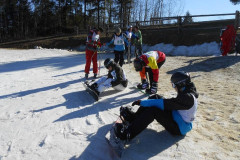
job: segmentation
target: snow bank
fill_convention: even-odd
[[[154,50],[159,50],[167,54],[167,55],[178,56],[214,56],[212,55],[216,56],[221,54],[220,51],[219,46],[220,45],[215,42],[210,42],[212,43],[205,43],[200,45],[188,46],[174,46],[171,44],[166,44],[162,43],[151,46],[143,45],[143,50],[144,52]]]
[[[162,43],[151,46],[143,44],[143,52],[151,51],[154,50],[158,50],[163,52],[167,55],[174,56],[219,56],[221,55],[220,51],[220,47],[218,43],[214,42],[210,42],[212,43],[204,43],[199,45],[187,46],[175,46],[171,44],[166,44]],[[74,49],[78,51],[83,51],[85,50],[85,46],[82,45],[77,47]],[[106,50],[109,52],[113,52],[113,48],[105,47],[104,47],[100,49],[102,50]],[[134,47],[132,47],[132,52],[134,52]]]

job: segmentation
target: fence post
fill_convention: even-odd
[[[180,34],[181,33],[182,21],[182,17],[178,17],[177,22],[178,20],[178,33]]]
[[[237,9],[235,16],[235,20],[234,24],[235,22],[234,26],[236,30],[238,30],[239,24],[239,11]]]

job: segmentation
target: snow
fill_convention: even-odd
[[[84,81],[85,54],[76,51],[70,52],[66,50],[54,49],[45,49],[38,47],[39,48],[26,50],[4,49],[0,49],[0,134],[0,160],[67,160],[105,160],[114,159],[110,153],[104,137],[107,132],[117,118],[120,106],[125,105],[129,105],[135,100],[147,98],[144,94],[130,87],[121,92],[117,92],[111,89],[102,94],[99,102],[95,102],[93,98],[87,93],[81,83]],[[239,137],[235,138],[240,132],[234,130],[235,135],[228,141],[233,148],[227,149],[218,144],[226,140],[220,135],[226,131],[218,133],[219,141],[205,122],[204,115],[199,114],[198,119],[193,130],[184,137],[174,136],[170,134],[161,126],[155,121],[149,125],[147,129],[134,139],[123,155],[123,160],[168,159],[229,159],[229,156],[235,159],[239,159],[239,148],[235,149],[239,144]],[[160,50],[165,52],[169,55],[205,56],[212,55],[220,55],[216,49],[218,44],[213,43],[198,45],[189,47],[183,46],[175,47],[171,45],[159,44],[148,48],[148,50]],[[168,57],[167,62],[160,71],[162,78],[160,85],[160,92],[165,96],[170,97],[176,95],[170,85],[169,81],[170,75],[166,74],[169,70],[185,65],[185,61],[192,60],[184,57],[175,60],[175,57]],[[228,121],[223,121],[221,113],[215,116],[211,121],[215,121],[222,120],[216,126],[220,125],[226,127],[230,126],[239,129],[239,111],[236,110],[236,113],[232,113],[228,116],[233,124],[228,125]],[[139,75],[133,69],[132,65],[124,65],[124,69],[130,81],[135,82],[139,82]],[[209,76],[202,72],[194,72],[198,86],[204,80],[210,77],[220,80],[224,77]],[[98,54],[103,66],[103,60],[107,57],[114,57],[113,53]],[[210,103],[215,99],[206,93],[199,101],[206,99],[206,103]],[[108,72],[101,65],[101,76]],[[237,77],[233,83],[239,84],[240,77]],[[191,62],[198,62],[199,58],[204,60],[204,57],[200,57]],[[239,96],[231,101],[239,101]],[[209,117],[213,111],[207,110]],[[240,61],[236,60],[231,62],[237,64]],[[235,68],[233,63],[228,69]],[[203,138],[205,134],[208,138]],[[205,57],[210,59],[214,57]],[[207,128],[209,128],[205,131],[201,131]]]
[[[220,49],[220,45],[218,43],[214,42],[209,42],[211,43],[205,43],[192,46],[175,46],[171,44],[166,44],[162,43],[151,46],[144,44],[143,45],[143,52],[158,50],[163,52],[168,55],[173,56],[217,56],[221,55]],[[85,47],[86,46],[81,46],[74,48],[79,51],[84,51]],[[113,51],[113,49],[112,48],[104,47],[103,46],[103,50]],[[133,48],[132,46],[132,52],[133,50],[134,46]]]
[[[215,42],[210,42],[212,43],[204,43],[200,45],[188,46],[174,46],[171,44],[167,44],[161,43],[150,47],[144,50],[159,50],[167,54],[167,55],[178,56],[209,56],[214,55],[216,56],[221,54],[220,51],[219,46],[220,45]]]

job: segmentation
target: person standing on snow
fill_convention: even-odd
[[[116,127],[114,129],[116,136],[122,140],[129,140],[133,138],[144,130],[149,124],[153,122],[154,118],[159,123],[169,132],[174,135],[184,135],[192,129],[192,123],[196,117],[198,93],[194,84],[191,80],[190,75],[186,72],[180,71],[173,74],[171,78],[172,87],[177,91],[177,97],[175,98],[166,99],[158,95],[154,95],[149,97],[149,99],[145,100],[138,100],[133,102],[132,106],[136,105],[140,106],[135,114],[129,107],[120,107],[120,115],[123,117],[124,121],[130,124],[126,126],[123,124],[116,124]]]
[[[86,45],[86,57],[85,74],[85,78],[87,79],[88,77],[91,64],[92,61],[93,63],[93,68],[94,78],[98,77],[97,76],[98,71],[97,56],[98,53],[97,52],[98,48],[101,47],[100,39],[100,35],[103,31],[102,27],[97,29],[94,29],[90,30],[90,31],[87,38]]]
[[[140,30],[138,26],[135,26],[134,29],[134,34],[136,37],[134,40],[133,45],[135,45],[135,53],[136,57],[137,57],[142,55],[142,35]]]
[[[125,53],[128,54],[128,49],[129,49],[130,57],[131,59],[131,39],[133,39],[137,38],[133,32],[132,33],[132,29],[133,29],[131,25],[129,27],[128,25],[127,31],[125,33],[128,40],[129,42],[129,48],[128,46],[126,43],[125,45],[125,49],[126,47]]]
[[[166,57],[164,53],[160,51],[150,51],[148,52],[147,52],[142,55],[134,60],[134,66],[135,70],[140,72],[141,81],[142,82],[137,85],[137,88],[142,89],[146,89],[146,93],[150,94],[154,94],[157,93],[158,86],[159,70],[161,66],[165,63]],[[146,76],[146,72],[148,72],[150,84],[150,88],[149,89],[149,84]]]
[[[113,43],[114,43],[114,50],[115,56],[114,61],[115,63],[119,63],[120,67],[121,65],[121,68],[124,62],[124,57],[125,47],[125,43],[127,46],[129,42],[127,41],[126,36],[125,34],[121,33],[121,29],[120,28],[116,28],[115,33],[112,38],[112,39],[108,44],[107,42],[107,46]]]
[[[101,77],[100,79],[94,82],[90,86],[91,89],[95,91],[98,95],[103,92],[107,89],[111,87],[112,87],[117,90],[121,91],[125,89],[127,87],[128,83],[128,81],[125,74],[123,70],[119,65],[109,58],[108,58],[104,61],[104,65],[108,70],[108,75],[106,76]]]
[[[133,35],[132,28],[132,26],[128,26],[127,31],[125,33],[127,38],[130,43],[131,41],[131,39]],[[127,54],[129,48],[130,51],[130,56],[131,54],[131,45],[128,49],[128,45],[125,44],[126,51],[125,51]]]

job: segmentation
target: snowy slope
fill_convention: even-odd
[[[0,50],[0,77],[1,83],[0,87],[1,91],[0,98],[1,103],[0,121],[1,127],[0,138],[1,142],[0,149],[0,157],[3,159],[67,159],[73,157],[85,159],[102,159],[99,157],[105,157],[106,147],[104,135],[110,127],[112,122],[116,119],[120,106],[127,104],[140,97],[140,93],[133,89],[128,89],[118,93],[113,90],[110,90],[103,94],[100,102],[95,102],[85,91],[82,85],[84,72],[85,54],[82,55],[62,50],[51,50],[46,49],[40,50]],[[105,74],[106,70],[102,68],[100,73]],[[95,148],[100,148],[101,150]]]
[[[0,49],[0,138],[0,160],[91,160],[104,160],[113,159],[110,154],[104,137],[119,113],[119,109],[121,105],[127,105],[138,99],[146,98],[144,95],[135,89],[129,88],[121,92],[117,92],[112,89],[105,92],[101,97],[100,101],[96,102],[85,91],[81,84],[84,80],[85,55],[78,52],[71,52],[63,50],[51,49],[14,50],[4,49]],[[185,137],[173,136],[168,133],[159,125],[154,121],[148,128],[133,140],[132,145],[124,152],[122,160],[144,160],[149,159],[153,160],[166,159],[206,159],[211,154],[210,158],[215,156],[219,150],[222,153],[218,159],[226,159],[229,155],[228,153],[224,153],[225,149],[210,140],[205,139],[201,141],[203,135],[194,130]],[[170,57],[167,62],[160,71],[162,77],[167,77],[166,80],[160,82],[160,92],[164,92],[164,96],[171,96],[176,95],[170,86],[169,79],[170,75],[165,74],[167,68],[177,68],[180,64],[181,58],[176,61]],[[139,75],[133,69],[132,65],[123,65],[129,79],[133,82],[139,82]],[[100,54],[101,62],[107,57],[113,57],[112,53]],[[239,153],[237,149],[230,154],[239,158]],[[198,120],[196,129],[202,130],[206,125],[198,125]],[[107,74],[106,70],[102,66],[101,71],[101,75]],[[208,97],[207,100],[212,101]]]

